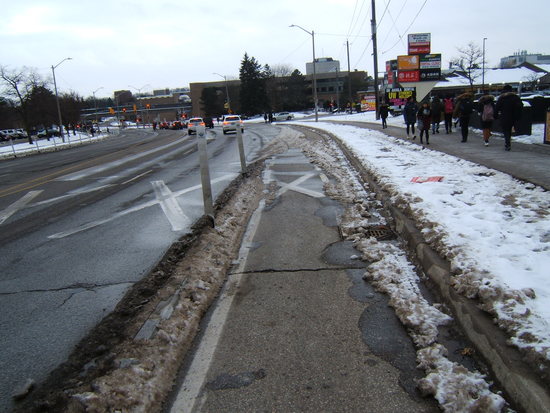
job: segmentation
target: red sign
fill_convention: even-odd
[[[393,85],[394,81],[394,73],[393,71],[389,71],[387,74],[388,82],[388,84]]]
[[[399,71],[398,74],[398,81],[399,83],[408,82],[416,82],[420,81],[420,71],[418,70],[413,70],[409,71]]]
[[[431,47],[431,33],[418,33],[414,34],[408,34],[408,55],[421,54],[429,54]]]

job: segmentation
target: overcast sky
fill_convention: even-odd
[[[371,0],[233,0],[229,1],[143,0],[0,0],[2,19],[0,26],[0,64],[14,70],[25,66],[34,68],[45,77],[51,78],[51,67],[67,57],[73,58],[54,69],[60,93],[74,91],[86,98],[98,89],[96,97],[112,96],[113,91],[123,89],[149,91],[154,89],[184,87],[193,82],[222,80],[215,72],[230,78],[237,78],[241,61],[245,52],[257,59],[261,65],[288,65],[305,73],[305,63],[312,58],[312,37],[302,30],[288,27],[293,23],[315,33],[316,57],[332,57],[341,61],[341,70],[347,70],[346,40],[350,40],[350,68],[373,72],[371,33]],[[522,50],[532,53],[550,54],[548,27],[550,20],[550,3],[545,0],[376,0],[378,31],[379,71],[383,71],[385,61],[407,53],[407,34],[430,32],[432,41],[432,53],[441,53],[445,68],[450,59],[459,55],[456,48],[472,41],[481,46],[486,36],[486,65],[497,66],[501,58]]]

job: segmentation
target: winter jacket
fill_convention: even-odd
[[[440,122],[441,120],[441,115],[444,110],[444,106],[440,99],[436,97],[432,102],[430,109],[431,109],[432,119],[433,122]]]
[[[382,104],[379,109],[379,113],[382,118],[387,118],[388,116],[389,110],[389,106],[386,104]]]
[[[417,104],[415,101],[411,100],[412,101],[409,101],[405,104],[403,112],[405,123],[409,124],[413,124],[416,123],[416,117],[417,111],[418,109]]]
[[[471,115],[471,111],[470,113],[465,113],[462,108],[465,104],[466,105],[470,106],[473,110],[473,104],[472,100],[473,96],[470,92],[466,92],[457,97],[453,114],[453,118],[468,117]]]
[[[446,98],[443,100],[444,110],[445,114],[452,114],[454,110],[454,103],[452,98]]]
[[[427,130],[430,128],[432,120],[432,112],[430,108],[428,107],[429,108],[420,107],[420,108],[417,113],[417,115],[418,121],[422,123],[422,130]]]
[[[512,92],[505,92],[499,96],[495,108],[496,115],[501,119],[501,123],[505,125],[514,125],[521,117],[521,113],[523,108],[523,104],[521,100],[518,95]]]
[[[479,113],[480,118],[482,122],[491,122],[498,117],[497,116],[494,100],[494,97],[491,95],[483,95],[479,100],[477,108],[477,112]],[[485,107],[486,104],[490,104],[492,106],[493,112],[493,119],[484,120],[483,115]]]

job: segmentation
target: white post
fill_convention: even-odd
[[[240,157],[241,167],[241,172],[245,174],[246,168],[246,159],[244,149],[244,148],[241,125],[239,124],[236,129],[237,139]]]
[[[196,131],[199,154],[201,174],[201,181],[202,185],[204,209],[205,215],[209,216],[214,223],[214,214],[212,196],[211,184],[209,172],[207,148],[206,135],[206,128],[203,126],[199,126]]]

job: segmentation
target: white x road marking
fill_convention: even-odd
[[[152,183],[155,193],[157,199],[160,203],[160,205],[172,227],[173,231],[179,231],[185,228],[190,221],[181,208],[176,198],[171,190],[167,187],[163,181],[153,181]]]
[[[8,218],[21,209],[33,199],[40,194],[43,190],[37,190],[35,191],[31,191],[15,202],[8,206],[5,210],[0,213],[0,225],[5,222]]]
[[[322,193],[298,186],[303,182],[313,177],[318,176],[318,173],[307,173],[301,177],[287,184],[283,184],[279,181],[277,182],[283,185],[282,186],[277,193],[277,197],[281,195],[289,190],[291,190],[316,198],[322,198],[326,196]]]
[[[163,201],[167,205],[171,204],[171,200],[169,202],[165,196],[164,199],[157,199],[146,202],[115,214],[107,218],[88,223],[71,230],[60,232],[47,237],[51,239],[59,239],[90,229],[115,220],[120,217],[122,217],[131,213],[136,212],[154,205],[160,204],[164,212]],[[170,197],[174,199],[186,193],[196,190],[201,189],[201,185],[197,185],[172,193]],[[226,180],[234,179],[235,174],[231,175],[226,175],[216,178],[211,181],[212,184]],[[177,214],[176,210],[171,207],[168,207],[172,218]],[[181,226],[181,217],[179,218],[175,218]]]

